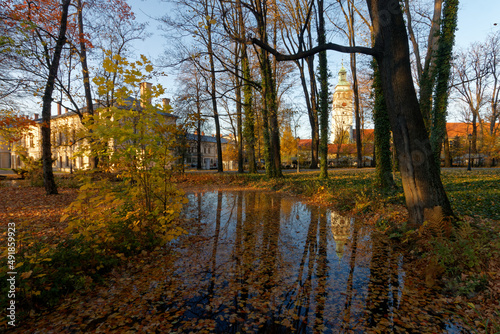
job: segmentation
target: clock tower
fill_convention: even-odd
[[[353,115],[353,104],[352,100],[353,96],[353,92],[349,83],[346,78],[347,70],[342,66],[339,72],[339,80],[333,95],[332,112],[332,139],[333,143],[347,143],[351,141],[352,137]]]

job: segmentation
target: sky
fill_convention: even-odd
[[[458,18],[458,29],[456,33],[456,48],[464,48],[476,41],[484,41],[487,35],[492,32],[499,31],[500,27],[500,0],[461,0]],[[168,11],[169,6],[166,2],[159,0],[127,0],[136,16],[137,22],[148,22],[148,31],[150,35],[146,40],[135,42],[134,46],[138,54],[143,54],[154,61],[162,55],[165,48],[165,40],[162,35],[160,25],[154,18],[161,16]],[[333,75],[331,83],[332,91],[337,81],[337,74],[340,69],[342,60],[347,65],[349,60],[349,55],[332,52],[329,52],[329,69]],[[165,97],[173,99],[176,92],[175,73],[169,73],[167,78],[160,78],[157,83],[161,83],[166,89]],[[300,138],[306,138],[310,137],[310,131],[307,125],[307,117],[305,113],[299,121],[305,125],[299,131]],[[458,121],[458,117],[452,111],[448,120],[454,121]],[[297,105],[304,105],[301,100]]]
[[[462,0],[460,4],[458,19],[458,29],[456,33],[456,48],[465,48],[474,42],[484,41],[487,35],[500,29],[500,0]],[[135,46],[137,50],[144,54],[149,58],[154,59],[158,57],[162,54],[164,44],[158,22],[152,19],[162,14],[168,10],[167,4],[159,0],[130,0],[128,1],[136,15],[138,21],[149,23],[149,31],[152,35],[145,41],[137,42]],[[336,83],[337,78],[337,74],[340,69],[342,60],[343,60],[345,65],[349,60],[348,55],[331,52],[329,54],[329,68],[333,76],[331,84],[333,89]],[[166,94],[168,98],[173,98],[175,94],[175,75],[171,74],[168,78],[161,79],[161,83],[166,87]],[[452,109],[455,108],[451,104],[449,121],[458,121],[459,116]],[[300,130],[301,137],[308,137],[309,131],[306,127]],[[301,119],[301,123],[307,123],[307,117],[304,115]]]

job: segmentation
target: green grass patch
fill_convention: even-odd
[[[445,170],[442,174],[442,178],[445,189],[455,212],[459,216],[465,216],[465,215],[496,220],[500,220],[500,169],[491,169],[467,171],[462,169],[458,170]]]

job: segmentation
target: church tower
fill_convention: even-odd
[[[353,96],[353,92],[349,83],[346,78],[347,72],[342,63],[342,66],[339,72],[339,80],[333,95],[332,114],[332,136],[331,136],[333,143],[348,143],[352,137],[353,115],[353,104],[352,100]]]

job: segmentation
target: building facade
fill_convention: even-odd
[[[331,142],[336,143],[349,143],[352,137],[353,121],[353,91],[349,82],[348,82],[346,77],[347,73],[346,69],[342,66],[338,74],[340,76],[333,95],[332,112],[332,123]]]
[[[200,141],[201,153],[201,165],[202,169],[217,169],[217,142],[215,136],[206,136],[203,132],[199,137]],[[187,144],[187,148],[184,159],[184,164],[189,168],[196,168],[198,161],[197,147],[198,141],[198,134],[191,134],[186,134]],[[227,139],[221,138],[221,142],[224,146],[227,142]]]

